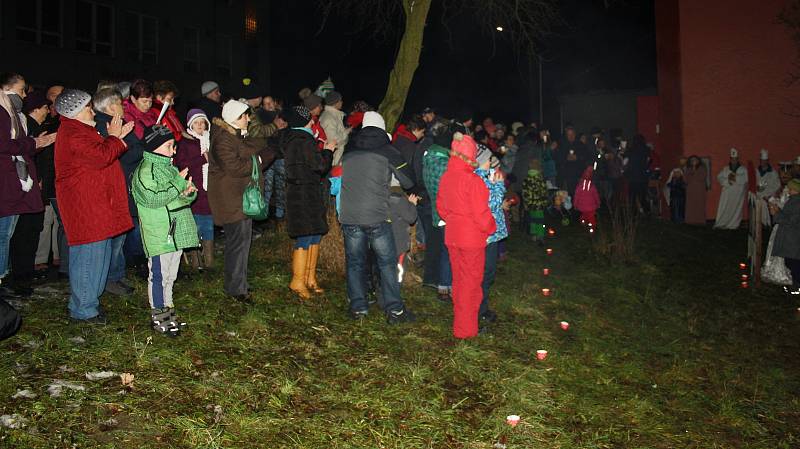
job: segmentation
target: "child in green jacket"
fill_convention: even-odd
[[[131,188],[133,197],[138,209],[143,244],[149,265],[148,294],[151,307],[152,328],[157,332],[169,336],[178,336],[184,324],[177,318],[173,305],[172,289],[177,276],[183,249],[199,247],[198,233],[190,207],[196,196],[196,189],[190,176],[187,180],[187,168],[180,172],[171,164],[175,151],[175,140],[170,130],[164,126],[155,125],[145,129],[143,143],[145,151],[143,159],[132,175]]]
[[[530,162],[528,174],[523,183],[523,202],[524,208],[528,215],[527,222],[529,226],[528,233],[533,236],[533,240],[542,244],[545,233],[544,212],[548,205],[548,192],[545,181],[540,170],[540,161],[533,158]]]

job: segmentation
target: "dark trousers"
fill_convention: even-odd
[[[225,237],[224,258],[224,289],[225,293],[231,296],[235,296],[244,295],[248,293],[249,286],[247,280],[250,249],[252,237],[252,219],[246,219],[234,223],[223,225]]]
[[[425,217],[421,216],[419,218],[422,222],[425,228],[426,240],[426,247],[424,264],[423,283],[433,285],[439,285],[440,259],[444,245],[442,228],[434,227],[432,221],[431,215]],[[426,208],[430,211],[430,207]]]
[[[10,242],[10,253],[9,258],[12,271],[12,279],[16,284],[31,282],[34,272],[35,258],[38,247],[39,235],[43,228],[44,212],[31,214],[22,214],[20,215],[13,235]]]
[[[358,312],[368,310],[368,301],[366,295],[367,281],[366,277],[370,267],[367,253],[371,249],[374,253],[380,276],[380,285],[381,291],[378,297],[380,306],[386,313],[404,310],[404,306],[400,293],[400,285],[398,277],[397,258],[393,235],[390,223],[382,223],[370,226],[350,225],[341,225],[344,239],[347,273],[347,288],[351,311]]]
[[[632,207],[635,212],[638,212],[640,204],[645,213],[649,213],[649,205],[647,197],[648,181],[644,180],[645,181],[629,181],[629,197]]]
[[[671,218],[674,223],[684,223],[685,219],[685,212],[686,196],[671,196],[670,200],[671,214]]]
[[[499,242],[495,242],[486,245],[485,258],[483,279],[482,283],[483,297],[481,304],[480,303],[479,315],[484,313],[489,310],[489,290],[495,280],[497,266],[497,262],[499,255]]]
[[[791,273],[794,287],[800,287],[800,259],[795,259],[785,258],[784,261],[785,264]]]
[[[51,198],[50,201],[56,215],[59,225],[57,240],[58,242],[60,262],[58,273],[69,274],[69,248],[63,222],[61,218],[56,198]]]

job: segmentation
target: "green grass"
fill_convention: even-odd
[[[0,414],[17,414],[29,420],[24,429],[0,429],[0,447],[39,448],[63,447],[292,448],[492,448],[498,441],[510,448],[800,448],[800,370],[797,307],[774,287],[740,290],[738,265],[745,247],[745,235],[647,222],[640,231],[639,261],[620,266],[592,253],[589,237],[575,226],[562,229],[548,244],[556,250],[550,258],[538,247],[516,234],[509,245],[511,257],[501,265],[492,298],[500,319],[489,334],[464,343],[451,337],[451,311],[438,303],[432,290],[404,286],[404,296],[420,318],[417,324],[389,328],[377,312],[360,324],[346,318],[343,279],[326,280],[326,296],[303,303],[288,293],[288,266],[273,248],[285,243],[278,238],[257,240],[251,260],[251,280],[259,302],[254,307],[233,303],[221,294],[221,278],[201,278],[177,283],[175,304],[191,326],[179,339],[165,339],[149,332],[144,285],[130,298],[102,298],[112,324],[105,327],[72,326],[66,318],[66,294],[47,292],[24,305],[25,323],[19,335],[0,344]],[[84,373],[105,370],[135,374],[133,388],[123,388],[119,378],[88,382]],[[64,391],[60,397],[50,397],[45,390],[55,378],[85,385],[86,391]],[[39,395],[34,399],[10,399],[16,391],[27,388]],[[515,429],[506,425],[504,416],[517,413],[523,420]],[[535,361],[536,349],[549,349],[548,360]],[[554,295],[544,299],[539,290],[544,285],[554,288]],[[572,323],[568,333],[558,327],[561,319]],[[541,276],[543,265],[553,269],[550,279]],[[87,340],[81,345],[69,340],[78,335]]]

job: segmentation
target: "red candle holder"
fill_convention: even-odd
[[[740,262],[739,267],[741,270],[745,270],[747,269],[747,265],[745,263],[741,263]]]
[[[552,290],[548,288],[543,288],[542,291],[543,296],[547,297],[551,296],[552,292]]]
[[[547,234],[551,237],[555,236],[556,233],[555,229],[551,228],[550,227],[547,231]]]
[[[553,254],[553,249],[551,248],[547,248],[546,250],[546,254],[549,256]]]
[[[545,276],[549,276],[550,274],[550,269],[548,268],[544,268],[543,271],[543,275]]]
[[[749,283],[746,281],[742,281],[741,283],[741,287],[742,289],[746,289],[749,288]]]
[[[741,280],[743,281],[747,281],[749,278],[750,277],[746,274],[742,274],[741,276]]]

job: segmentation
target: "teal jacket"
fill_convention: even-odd
[[[152,153],[144,153],[144,158],[132,174],[131,191],[138,210],[143,244],[147,258],[180,250],[199,246],[198,231],[190,207],[196,196],[196,191],[187,197],[182,194],[188,183],[179,173],[178,169],[173,166],[170,158]]]
[[[436,201],[439,187],[440,180],[447,168],[450,156],[449,155],[450,150],[433,143],[425,153],[423,157],[423,177],[425,186],[429,194],[432,211],[433,226],[440,227],[439,223],[441,219],[438,213]]]

